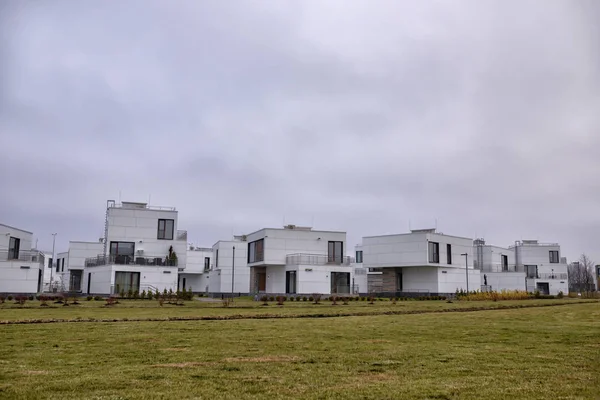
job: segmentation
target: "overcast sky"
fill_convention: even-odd
[[[58,232],[57,250],[67,250],[69,240],[95,240],[102,235],[106,200],[144,201],[178,207],[180,229],[188,229],[190,242],[204,247],[237,234],[289,223],[348,232],[349,251],[363,236],[406,232],[410,228],[438,227],[444,233],[486,239],[488,243],[505,246],[524,238],[559,243],[570,261],[585,251],[600,263],[600,3],[594,0],[406,1],[397,0],[211,1],[43,1],[5,0],[0,3],[0,222],[34,231],[41,248],[52,248],[51,232]]]

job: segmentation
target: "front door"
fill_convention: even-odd
[[[261,292],[266,292],[266,273],[264,272],[259,272],[261,273],[257,273],[258,279],[258,291]]]
[[[81,283],[83,270],[71,270],[70,273],[70,279],[69,290],[72,291],[77,291],[77,292],[81,291]]]
[[[403,288],[402,275],[402,271],[400,270],[396,270],[396,291],[401,292],[402,292]]]
[[[538,282],[536,286],[537,290],[543,295],[549,295],[549,283],[545,282]]]
[[[87,289],[87,293],[90,294],[91,280],[91,273],[88,273]]]
[[[343,294],[350,293],[350,273],[340,272],[331,272],[331,293],[338,294]]]
[[[296,292],[296,275],[297,277],[296,271],[287,271],[286,274],[286,293],[291,294],[295,294]]]

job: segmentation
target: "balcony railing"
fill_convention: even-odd
[[[182,241],[187,241],[187,237],[188,235],[186,230],[177,230],[176,239],[177,240]]]
[[[31,262],[35,262],[44,263],[44,255],[38,251],[34,250],[28,251],[23,251],[15,252],[11,250],[0,250],[0,261],[16,261]]]
[[[85,259],[85,267],[93,267],[107,265],[128,265],[151,266],[177,266],[177,260],[171,260],[165,257],[134,257],[123,255],[111,255],[107,256],[99,255],[99,256]]]
[[[482,265],[481,266],[481,272],[518,272],[516,266],[517,265],[511,264],[506,265],[498,264],[484,264]],[[476,264],[474,269],[478,269]]]
[[[538,273],[537,279],[557,279],[564,280],[568,279],[568,274],[566,273]]]
[[[344,256],[318,255],[320,254],[291,254],[286,256],[286,264],[289,265],[351,265],[354,261],[354,257]]]

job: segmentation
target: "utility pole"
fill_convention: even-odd
[[[49,291],[52,292],[53,273],[54,269],[54,265],[56,261],[55,252],[55,241],[57,233],[52,233],[53,239],[52,261],[52,262],[50,266],[51,270],[51,274],[49,287]]]
[[[233,250],[232,269],[232,278],[231,297],[233,301],[234,293],[234,287],[235,269],[235,246],[233,246]]]
[[[465,261],[466,279],[466,287],[467,295],[469,292],[469,284],[468,279],[469,281],[468,272],[468,253],[462,253],[461,255],[465,256]]]

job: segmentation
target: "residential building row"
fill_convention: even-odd
[[[522,290],[553,294],[568,293],[567,264],[557,243],[543,243],[533,240],[516,241],[512,246],[502,247],[488,245],[483,238],[474,239],[443,234],[433,229],[412,230],[408,233],[364,237],[350,257],[345,232],[317,230],[307,227],[291,225],[280,228],[266,228],[217,242],[211,247],[198,247],[188,244],[186,230],[179,230],[178,211],[172,207],[157,207],[142,203],[129,202],[117,203],[109,199],[105,212],[104,236],[96,241],[69,241],[69,250],[55,255],[32,248],[33,233],[5,225],[0,225],[0,293],[35,293],[43,291],[67,291],[104,295],[130,291],[156,291],[185,289],[216,296],[227,294],[327,294],[428,295],[451,294],[459,290]],[[600,279],[598,266],[596,279]]]

